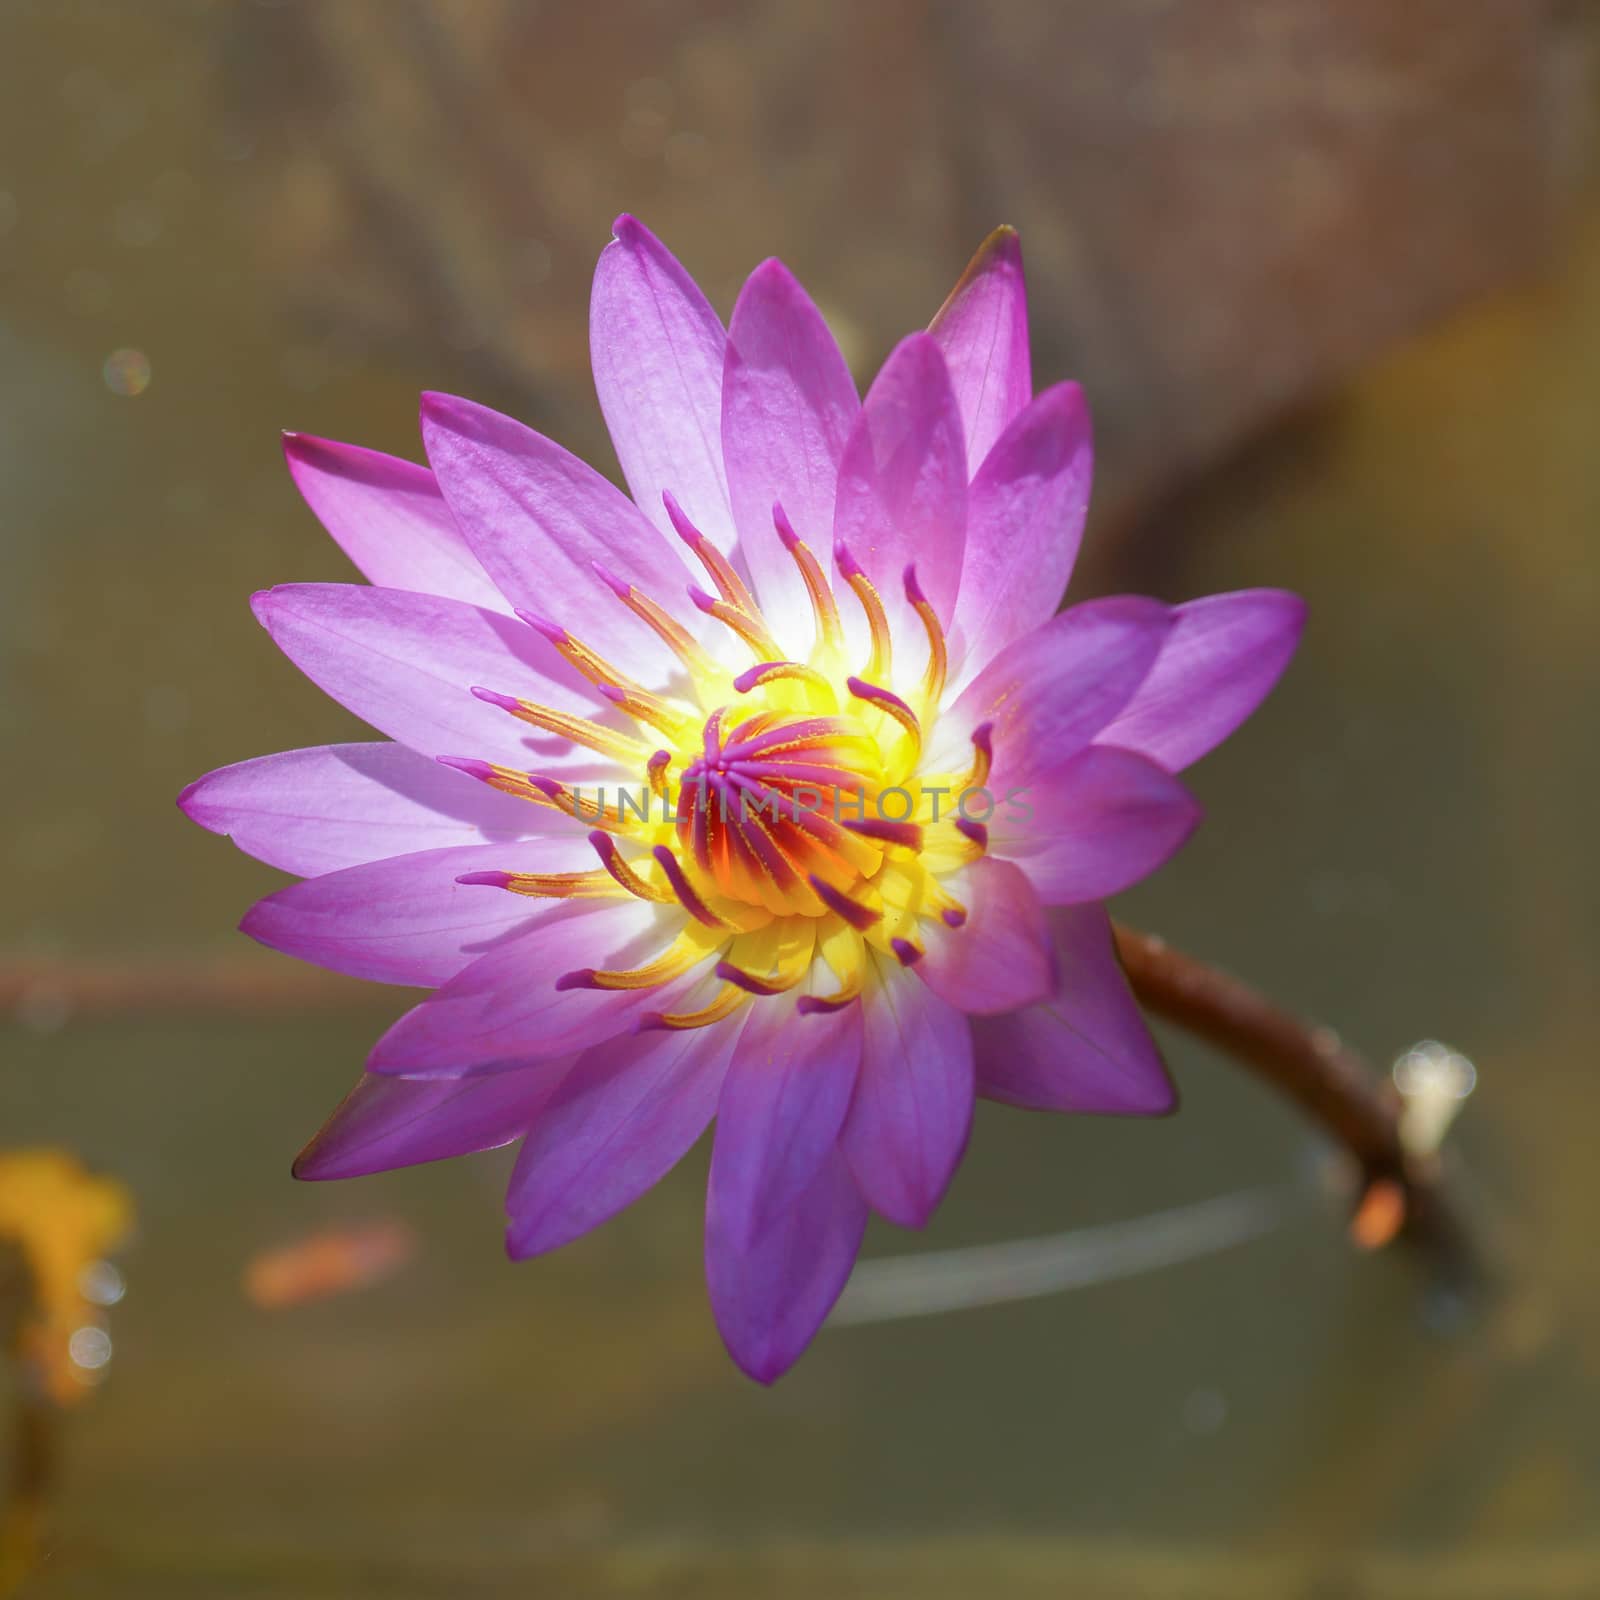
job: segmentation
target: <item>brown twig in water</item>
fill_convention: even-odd
[[[1382,1181],[1398,1185],[1405,1199],[1404,1236],[1424,1251],[1454,1288],[1474,1287],[1485,1275],[1478,1246],[1447,1189],[1438,1157],[1410,1152],[1401,1134],[1401,1097],[1330,1029],[1312,1026],[1278,1007],[1243,982],[1171,947],[1159,938],[1116,923],[1114,930],[1118,954],[1136,997],[1148,1010],[1226,1052],[1290,1099],[1359,1164],[1363,1194]]]

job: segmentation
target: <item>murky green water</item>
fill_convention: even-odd
[[[1104,532],[1095,579],[1176,596],[1265,582],[1304,590],[1315,615],[1302,658],[1266,712],[1194,775],[1210,819],[1194,845],[1125,911],[1340,1029],[1380,1061],[1433,1034],[1471,1054],[1482,1075],[1458,1142],[1513,1271],[1507,1304],[1465,1332],[1431,1325],[1407,1260],[1352,1256],[1333,1210],[1300,1205],[1270,1237],[1204,1261],[1033,1303],[828,1334],[773,1393],[746,1384],[722,1355],[700,1284],[700,1163],[597,1235],[545,1261],[511,1268],[500,1251],[499,1157],[335,1185],[294,1185],[287,1163],[341,1092],[400,995],[306,1015],[94,1017],[36,1005],[0,1028],[0,1144],[65,1143],[129,1183],[141,1212],[109,1382],[71,1421],[44,1595],[258,1596],[657,1593],[753,1595],[1191,1594],[1590,1594],[1600,1589],[1595,1116],[1592,973],[1596,958],[1594,549],[1600,518],[1600,225],[1578,226],[1549,282],[1475,311],[1407,349],[1112,548]],[[241,73],[217,7],[15,8],[0,119],[0,872],[0,959],[247,955],[227,929],[276,876],[181,821],[172,796],[212,765],[358,732],[274,653],[244,604],[257,586],[346,573],[282,473],[275,430],[287,425],[411,453],[416,390],[468,386],[509,399],[494,365],[416,325],[402,340],[350,338],[319,320],[319,285],[261,244],[258,159],[231,115]],[[1226,1065],[1174,1037],[1184,1114],[1150,1127],[982,1110],[972,1153],[925,1244],[944,1247],[1111,1220],[1262,1182],[1301,1183],[1317,1157],[1299,1123]],[[422,1241],[414,1264],[368,1292],[269,1314],[239,1288],[250,1255],[335,1221],[405,1218]],[[585,443],[597,425],[567,368],[536,420]],[[598,246],[623,196],[574,181],[568,221]],[[544,290],[581,332],[582,272],[558,261]],[[104,363],[126,347],[148,357],[148,388],[115,393]],[[884,1228],[869,1253],[912,1247]]]

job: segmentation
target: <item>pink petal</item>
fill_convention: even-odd
[[[1012,862],[987,857],[970,866],[953,887],[969,912],[965,924],[953,930],[935,921],[925,924],[926,951],[913,970],[946,1003],[972,1015],[1012,1010],[1047,998],[1055,988],[1056,976],[1051,935],[1046,913],[1027,875]]]
[[[435,594],[500,612],[510,609],[467,546],[428,468],[377,451],[289,432],[284,437],[284,454],[297,487],[319,520],[369,582],[377,586]]]
[[[909,564],[938,616],[947,623],[954,613],[967,526],[967,476],[961,422],[941,351],[932,336],[920,332],[903,340],[888,358],[871,387],[847,441],[839,469],[833,536],[862,566],[882,597],[897,644],[902,648],[923,637],[921,625],[905,598],[904,573]],[[858,609],[849,605],[845,615],[859,620]]]
[[[1003,1016],[980,1019],[973,1025],[978,1065],[978,1092],[990,1099],[1034,1109],[1132,1115],[1158,1115],[1173,1109],[1175,1092],[1115,955],[1104,907],[1084,905],[1056,909],[1050,916],[1056,939],[1060,977],[1056,995],[1049,1002]]]
[[[1036,785],[1013,808],[1001,804],[988,827],[992,851],[1021,865],[1043,902],[1053,905],[1105,899],[1130,887],[1158,868],[1184,844],[1202,819],[1199,805],[1180,782],[1148,758],[1107,745],[1093,744],[1069,760],[1044,783]]]
[[[680,610],[692,632],[701,630],[704,620],[682,604],[685,586],[695,578],[679,552],[625,496],[593,469],[542,435],[488,408],[448,395],[423,396],[421,419],[424,442],[439,485],[471,547],[502,593],[517,607],[547,616],[579,637],[625,673],[656,687],[677,664],[664,645],[618,601],[593,570],[597,562],[668,608]]]
[[[567,872],[591,870],[595,856],[580,836],[436,850],[378,861],[307,879],[260,900],[245,916],[240,930],[266,946],[331,970],[375,981],[433,987],[447,981],[476,958],[523,931],[565,902],[535,899],[492,886],[458,883],[460,875],[484,871]]]
[[[367,1062],[371,1070],[414,1076],[451,1077],[501,1061],[539,1060],[588,1049],[628,1030],[646,1010],[671,1010],[675,989],[611,990],[582,987],[556,988],[558,978],[580,969],[632,969],[660,954],[683,923],[681,913],[631,901],[570,901],[555,914],[541,918],[531,929],[475,960],[428,999],[401,1017],[378,1042]]]
[[[966,1016],[897,964],[874,957],[877,974],[862,1002],[865,1028],[862,1066],[840,1143],[862,1193],[874,1209],[902,1226],[920,1227],[932,1213],[954,1174],[970,1131],[974,1092],[971,1032]]]
[[[723,386],[722,444],[735,520],[758,599],[787,649],[802,660],[811,638],[809,601],[798,570],[778,539],[773,525],[773,503],[780,502],[799,536],[825,564],[833,527],[838,465],[860,403],[846,363],[818,310],[789,271],[774,259],[757,268],[742,289],[732,315]]]
[[[1091,741],[1122,710],[1149,673],[1171,628],[1171,612],[1157,601],[1133,597],[1112,597],[1072,607],[1008,646],[984,668],[939,723],[942,742],[965,738],[981,724],[990,724],[995,759],[989,785],[998,808],[1011,794],[1051,780],[1064,762]],[[940,751],[939,763],[957,771],[969,764],[971,751]]]
[[[1004,226],[988,236],[928,329],[945,353],[964,426],[970,476],[975,475],[997,439],[1032,397],[1027,303],[1020,242],[1015,230]]]
[[[278,587],[252,596],[252,609],[278,646],[310,680],[373,727],[426,756],[463,755],[574,779],[615,777],[615,764],[570,744],[565,738],[540,732],[471,694],[472,686],[482,686],[563,711],[605,720],[612,713],[583,691],[549,642],[521,621],[452,600],[394,590],[331,584],[299,584]]]
[[[421,1081],[364,1074],[293,1164],[294,1176],[308,1181],[355,1177],[500,1147],[522,1136],[560,1082],[567,1063],[556,1061],[465,1079]]]
[[[867,1207],[844,1161],[835,1151],[825,1160],[803,1196],[748,1248],[740,1248],[732,1237],[713,1188],[708,1194],[705,1243],[705,1264],[713,1312],[720,1333],[733,1359],[750,1378],[767,1385],[792,1367],[838,1299],[854,1265],[867,1220]]]
[[[862,1050],[862,1026],[859,1005],[832,1013],[801,1016],[787,996],[754,1001],[719,1101],[710,1182],[726,1237],[743,1250],[795,1205],[835,1146],[854,1088]]]
[[[722,457],[721,431],[722,385],[727,338],[720,319],[685,269],[647,228],[626,214],[613,224],[614,239],[601,253],[594,278],[590,309],[590,348],[596,391],[625,477],[638,506],[663,534],[675,537],[663,505],[663,491],[671,491],[692,522],[725,553],[734,549],[735,532]]]
[[[977,667],[988,661],[1005,645],[1045,622],[1055,612],[1071,575],[1083,529],[1092,478],[1092,441],[1088,414],[1078,385],[1067,383],[1046,390],[1014,418],[977,473],[970,489],[966,545],[953,631],[954,649]]]
[[[686,1154],[711,1121],[730,1055],[740,1035],[737,1021],[705,1028],[623,1035],[582,1055],[531,1129],[512,1178],[507,1201],[511,1221],[506,1239],[509,1253],[517,1260],[549,1251],[599,1226],[656,1184]]]
[[[248,854],[291,873],[309,877],[384,858],[440,848],[514,839],[568,820],[554,812],[505,795],[396,743],[375,742],[317,747],[264,756],[213,771],[185,788],[177,802],[191,821],[227,837]]]
[[[1258,589],[1210,596],[1176,607],[1174,628],[1147,680],[1126,707],[1098,736],[1100,742],[1140,751],[1171,771],[1179,771],[1220,744],[1262,703],[1288,664],[1304,626],[1306,607],[1301,597],[1280,590]]]

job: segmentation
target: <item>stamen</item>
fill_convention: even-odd
[[[684,974],[711,952],[703,932],[690,928],[679,935],[659,957],[643,966],[632,969],[604,969],[582,968],[563,974],[556,981],[555,988],[564,991],[579,988],[613,990],[636,990],[654,987]]]
[[[616,759],[630,766],[636,766],[647,757],[650,747],[631,735],[605,727],[588,719],[496,692],[480,686],[472,686],[470,692],[480,700],[508,712],[525,723]]]
[[[652,853],[661,867],[675,896],[689,914],[707,927],[723,929],[732,926],[708,907],[689,882],[677,858],[668,846],[656,845]]]
[[[747,694],[755,689],[777,681],[790,680],[802,682],[821,693],[828,701],[830,709],[837,710],[837,699],[831,683],[824,675],[808,665],[792,661],[775,661],[758,664],[734,679],[733,686],[739,694]]]
[[[861,930],[869,929],[879,920],[880,912],[855,900],[829,884],[814,872],[808,879],[809,885],[823,903],[852,927]]]
[[[780,504],[774,504],[773,513],[776,530],[785,549],[796,563],[805,584],[812,607],[819,640],[825,647],[837,653],[843,646],[842,624],[833,592],[814,554],[797,534]]]
[[[618,688],[640,695],[648,695],[649,692],[563,628],[534,612],[517,609],[516,614],[522,621],[546,638],[577,672],[594,684],[604,693],[609,688]]]
[[[636,721],[680,742],[693,735],[696,725],[696,718],[674,708],[656,695],[633,686],[626,687],[609,684],[597,684],[597,692]]]
[[[648,1012],[637,1023],[637,1031],[656,1029],[684,1030],[708,1026],[726,1019],[748,1002],[749,996],[735,984],[726,983],[714,999],[706,1006],[695,1012],[681,1013]]]
[[[892,691],[856,677],[848,677],[845,685],[853,696],[874,705],[898,721],[912,742],[906,769],[913,769],[921,755],[922,745],[922,731],[920,721],[909,705]]]
[[[617,895],[617,886],[605,873],[597,872],[550,874],[535,874],[488,870],[461,874],[455,880],[456,884],[492,886],[530,897],[567,899],[574,898],[611,898]]]
[[[892,650],[888,621],[880,598],[874,586],[860,565],[844,545],[836,543],[834,552],[837,565],[862,606],[868,623],[871,642],[871,652],[862,676],[870,680],[885,679],[891,676]]]
[[[669,889],[648,884],[622,856],[614,840],[603,831],[597,829],[588,834],[588,841],[595,849],[607,874],[627,892],[642,900],[655,903],[673,903],[676,898]]]
[[[863,989],[866,967],[865,945],[859,932],[846,925],[835,925],[827,931],[818,934],[818,954],[838,978],[840,987],[832,996],[805,995],[797,1000],[797,1010],[802,1015],[834,1012],[842,1009],[858,998]]]
[[[749,590],[724,556],[689,520],[670,492],[663,492],[663,501],[674,530],[701,562],[723,599],[754,621],[764,626],[759,608]]]
[[[597,562],[591,562],[594,572],[630,610],[650,627],[679,658],[692,675],[714,677],[720,671],[716,663],[691,635],[656,602]]]
[[[759,661],[768,661],[782,654],[781,649],[766,630],[763,622],[725,600],[718,600],[696,585],[690,584],[686,590],[693,604],[704,613],[722,622],[751,648]]]
[[[810,922],[789,920],[772,925],[761,933],[740,942],[748,948],[741,950],[737,944],[717,967],[717,975],[754,995],[769,996],[793,989],[803,980],[811,966],[815,931]],[[741,965],[730,958],[737,954],[745,964]],[[767,954],[775,942],[775,953]]]
[[[529,786],[545,796],[554,807],[574,819],[611,832],[631,832],[631,823],[622,814],[620,806],[614,818],[599,802],[583,800],[580,788],[569,788],[556,780],[536,774],[521,775]]]
[[[909,968],[922,958],[924,950],[912,941],[897,936],[890,941],[893,952],[903,967]]]
[[[665,801],[670,793],[666,777],[672,758],[670,751],[663,749],[655,752],[650,758],[646,765],[648,779],[653,795]]]
[[[946,638],[941,622],[916,579],[915,566],[906,566],[903,577],[906,599],[917,612],[923,623],[929,646],[929,660],[920,688],[920,693],[925,709],[937,708],[945,684],[948,662]]]
[[[497,791],[544,806],[562,810],[545,786],[547,780],[536,782],[530,774],[477,759],[440,756],[435,758],[440,763],[488,785]]]
[[[981,851],[987,851],[989,835],[987,827],[984,823],[961,817],[955,820],[955,827]]]
[[[945,924],[952,929],[958,929],[964,926],[968,918],[967,908],[955,903],[942,909],[940,915]]]

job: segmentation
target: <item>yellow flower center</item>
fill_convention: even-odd
[[[813,555],[777,511],[777,529],[811,597],[815,642],[804,662],[786,658],[743,580],[668,498],[673,522],[717,590],[690,589],[696,607],[725,625],[755,659],[740,673],[713,657],[651,598],[602,570],[611,590],[676,653],[684,668],[689,694],[659,694],[631,680],[554,622],[524,616],[639,729],[636,734],[483,690],[474,691],[532,725],[617,759],[636,785],[588,790],[503,767],[473,767],[496,788],[562,811],[589,826],[602,869],[589,873],[477,875],[516,892],[544,897],[627,895],[682,907],[689,919],[668,950],[642,968],[566,973],[559,985],[641,990],[672,980],[716,953],[722,987],[700,1011],[656,1016],[665,1027],[703,1026],[735,1012],[750,996],[783,993],[812,979],[802,1010],[835,1009],[859,995],[874,951],[908,966],[922,955],[921,921],[935,917],[958,927],[967,914],[939,880],[984,854],[987,830],[962,816],[962,796],[988,780],[988,729],[974,733],[971,765],[961,773],[922,772],[925,744],[938,713],[948,663],[943,628],[909,568],[904,575],[906,597],[926,636],[927,663],[916,688],[904,696],[892,690],[893,642],[881,597],[849,552],[836,551],[838,569],[864,615],[870,647],[859,674],[851,672],[835,593]]]

